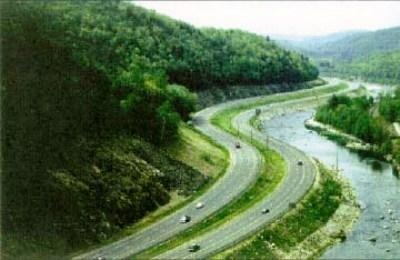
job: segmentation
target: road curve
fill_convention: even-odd
[[[302,198],[312,185],[316,175],[316,170],[315,166],[307,156],[299,150],[287,144],[273,138],[269,137],[269,147],[275,150],[283,157],[286,162],[287,168],[287,173],[279,187],[270,195],[243,213],[228,222],[213,230],[203,235],[185,243],[161,255],[157,256],[157,259],[180,259],[203,258],[207,257],[237,242],[250,235],[288,211],[289,207],[289,202],[297,202]],[[240,126],[240,130],[248,136],[252,135],[254,139],[264,143],[266,142],[266,135],[254,130],[249,124],[249,120],[254,114],[254,108],[242,113],[235,117],[233,122],[235,126]],[[199,244],[202,248],[194,253],[188,252],[188,246],[194,243]],[[264,215],[261,212],[264,207],[270,209],[270,213]],[[296,163],[300,160],[304,162],[301,167]],[[258,107],[262,109],[267,109],[269,105]]]
[[[237,197],[252,183],[256,180],[259,174],[262,158],[258,151],[252,146],[244,143],[240,149],[236,149],[233,144],[238,140],[229,134],[211,125],[210,120],[214,113],[220,110],[220,104],[203,110],[197,113],[194,118],[196,128],[212,138],[229,150],[231,164],[228,168],[226,173],[204,194],[194,201],[152,225],[134,234],[115,242],[81,255],[75,257],[72,259],[94,259],[101,257],[108,259],[117,259],[126,258],[158,244],[176,235],[186,229],[194,225],[213,213]],[[190,223],[180,224],[179,220],[182,215],[188,215],[192,217]],[[204,203],[205,207],[199,210],[194,207],[200,201]]]
[[[262,158],[258,151],[250,145],[242,143],[242,149],[235,149],[233,145],[238,139],[210,124],[210,118],[217,112],[238,105],[256,101],[264,97],[261,96],[232,101],[210,107],[196,113],[194,119],[195,127],[199,130],[227,148],[230,155],[231,163],[225,175],[214,184],[211,189],[194,201],[156,223],[128,237],[81,255],[74,257],[74,259],[94,259],[100,257],[108,259],[119,259],[129,257],[158,244],[174,236],[199,222],[219,209],[241,194],[251,183],[255,181],[259,173]],[[310,186],[315,175],[314,167],[303,153],[277,140],[270,138],[270,147],[278,151],[287,162],[288,174],[275,192],[270,196],[233,220],[219,228],[204,235],[200,238],[195,239],[196,242],[206,238],[211,238],[203,243],[203,249],[194,254],[187,255],[187,243],[163,254],[161,258],[195,258],[208,255],[235,242],[274,219],[287,210],[289,201],[296,201],[301,198]],[[240,126],[241,131],[249,135],[252,130],[248,124],[248,120],[254,112],[250,111],[241,114],[235,119],[235,123]],[[185,224],[179,224],[179,218],[183,215],[188,215],[192,217],[192,221]],[[261,209],[265,207],[274,208],[272,212],[266,216],[259,217]],[[266,138],[260,133],[253,131],[253,137],[262,141]],[[195,209],[195,204],[201,201],[206,205],[202,210]],[[295,164],[300,159],[304,161],[304,166],[300,168]],[[209,235],[221,232],[218,236]],[[237,223],[236,226],[230,223]]]

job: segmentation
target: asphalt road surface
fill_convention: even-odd
[[[289,210],[289,203],[299,201],[311,187],[315,178],[316,172],[316,167],[312,162],[304,153],[289,145],[273,138],[269,137],[268,140],[269,147],[277,151],[286,160],[287,172],[283,181],[273,193],[254,206],[238,216],[217,228],[203,235],[185,243],[161,255],[157,256],[158,259],[178,259],[205,258],[221,250],[230,246],[255,232],[267,224],[271,222]],[[249,124],[249,120],[254,114],[256,110],[252,109],[238,115],[234,120],[234,124],[240,127],[241,132],[245,133],[261,142],[266,143],[266,135],[254,130]],[[188,247],[193,244],[198,244],[201,248],[196,252],[189,252]],[[263,215],[261,211],[265,208],[269,208],[270,212]],[[268,109],[269,105],[260,107],[262,109]],[[303,165],[298,165],[299,160],[303,161]]]
[[[252,183],[256,180],[259,174],[262,157],[256,149],[250,145],[243,143],[240,149],[236,149],[234,145],[237,139],[229,134],[211,125],[209,120],[213,114],[228,105],[218,105],[202,110],[195,115],[194,122],[195,126],[202,132],[215,140],[219,143],[228,148],[230,155],[230,165],[226,173],[204,194],[194,201],[156,223],[132,235],[110,244],[81,255],[74,257],[74,259],[94,259],[101,257],[108,259],[119,259],[131,256],[160,243],[172,237],[186,229],[194,225],[213,213],[238,196]],[[184,215],[191,216],[191,221],[185,224],[179,223],[179,219]],[[203,202],[205,206],[201,209],[196,209],[195,206],[198,202]]]
[[[254,97],[224,103],[207,108],[197,113],[193,121],[196,128],[219,143],[228,148],[231,162],[227,172],[204,194],[194,201],[170,215],[134,234],[115,242],[76,257],[73,259],[94,259],[101,257],[108,259],[119,259],[129,257],[158,244],[174,236],[204,219],[240,195],[259,175],[262,158],[258,151],[251,145],[241,142],[241,149],[236,149],[234,145],[239,140],[227,133],[211,125],[210,118],[217,112],[238,105],[256,101],[263,97]],[[304,153],[278,140],[269,137],[269,146],[282,155],[286,162],[287,168],[287,173],[278,188],[269,196],[251,208],[216,229],[179,246],[157,257],[166,259],[177,258],[199,258],[208,256],[237,242],[280,216],[288,210],[289,202],[296,202],[304,195],[311,186],[315,177],[316,171],[315,167]],[[254,109],[242,113],[234,119],[234,124],[240,125],[240,131],[265,143],[266,136],[252,129],[248,121],[254,113]],[[188,246],[193,243],[197,243],[202,247],[199,251],[192,253],[188,252]],[[184,224],[179,223],[179,219],[184,215],[191,216],[191,221]],[[201,209],[196,209],[195,205],[199,202],[203,202],[205,206]],[[270,212],[266,214],[261,214],[262,208],[269,208]],[[296,165],[299,160],[304,161],[302,166]],[[260,107],[268,110],[268,105]]]

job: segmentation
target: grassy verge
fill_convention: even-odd
[[[296,210],[290,212],[270,226],[259,232],[249,239],[241,243],[235,247],[224,252],[215,257],[219,259],[278,259],[283,255],[278,255],[274,252],[279,251],[287,252],[325,224],[335,212],[338,208],[341,202],[342,194],[342,185],[334,178],[333,173],[326,169],[320,164],[318,164],[320,175],[319,185],[314,188],[298,205]],[[338,236],[345,235],[339,232]]]
[[[265,147],[265,145],[245,135],[240,133],[239,129],[235,129],[232,125],[232,119],[239,113],[252,108],[266,104],[280,102],[307,97],[311,94],[317,96],[342,90],[348,87],[346,84],[339,84],[335,86],[304,90],[298,92],[279,95],[267,96],[250,103],[243,104],[223,110],[219,112],[211,118],[211,122],[215,125],[224,130],[255,146],[263,157],[264,161],[262,171],[256,182],[245,191],[242,196],[228,204],[217,212],[193,227],[186,230],[177,236],[135,256],[135,258],[145,259],[154,257],[183,243],[184,242],[215,228],[220,225],[249,208],[273,191],[280,182],[284,174],[284,161],[276,152]]]
[[[134,257],[138,259],[146,259],[151,258],[175,247],[195,237],[205,233],[221,225],[230,219],[241,213],[253,205],[273,191],[280,182],[284,174],[284,161],[278,154],[262,146],[262,144],[255,142],[253,139],[253,145],[259,149],[263,157],[264,162],[262,167],[263,167],[260,175],[255,183],[239,197],[196,225],[186,230],[175,237],[139,254]],[[242,139],[250,139],[247,137],[243,136]]]
[[[119,236],[122,237],[132,234],[144,228],[179,209],[191,202],[204,193],[224,174],[229,164],[229,153],[224,147],[215,142],[210,138],[193,128],[188,127],[183,124],[179,128],[180,137],[179,141],[167,149],[167,150],[171,157],[191,166],[206,175],[212,177],[211,180],[193,195],[187,198],[174,194],[172,194],[171,202],[146,216],[140,221],[132,226],[125,229]]]
[[[193,128],[188,127],[182,124],[179,130],[179,134],[180,138],[178,142],[167,148],[167,152],[171,157],[193,167],[194,168],[207,176],[214,177],[225,171],[228,163],[229,155],[228,151],[222,146],[213,141],[212,139]]]

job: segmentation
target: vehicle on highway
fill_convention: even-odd
[[[197,208],[195,209],[200,209],[204,207],[204,203],[200,202],[198,202],[195,207]]]
[[[271,211],[267,208],[263,208],[261,212],[263,214],[269,213]]]
[[[189,246],[188,249],[189,252],[195,252],[199,250],[200,248],[201,247],[197,244],[193,244]]]
[[[302,166],[303,165],[303,161],[300,160],[296,163],[300,166]]]
[[[240,142],[236,142],[235,145],[236,148],[239,149],[241,148],[241,146]]]
[[[181,223],[185,223],[190,222],[191,218],[191,217],[187,215],[183,215],[180,219],[179,222]]]

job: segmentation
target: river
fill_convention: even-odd
[[[303,112],[295,112],[275,117],[264,122],[264,128],[267,133],[300,149],[323,162],[326,166],[335,167],[337,160],[339,168],[354,188],[360,203],[364,208],[357,223],[356,223],[344,242],[335,245],[327,250],[321,258],[326,259],[400,259],[400,179],[394,174],[390,164],[369,158],[362,158],[358,155],[304,127],[304,120],[309,119],[314,111],[310,110]],[[371,242],[370,238],[376,238],[376,242]]]

